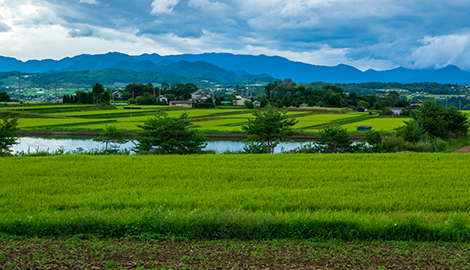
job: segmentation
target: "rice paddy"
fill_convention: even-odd
[[[110,237],[146,234],[156,238],[164,235],[183,236],[190,238],[229,238],[246,239],[305,238],[357,240],[373,239],[431,241],[467,241],[470,236],[468,206],[470,202],[470,185],[468,181],[470,156],[450,154],[409,154],[281,155],[123,156],[85,156],[19,157],[4,159],[0,165],[0,233],[31,236],[63,236],[80,233]]]

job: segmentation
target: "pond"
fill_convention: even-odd
[[[52,138],[22,137],[17,140],[18,143],[11,148],[14,153],[23,151],[26,152],[35,152],[38,150],[52,152],[62,147],[66,151],[76,150],[80,148],[87,150],[104,148],[104,144],[99,142],[94,141],[91,139],[74,139]],[[227,150],[234,151],[242,150],[245,145],[242,141],[209,141],[205,150],[213,150],[219,153],[221,153]],[[280,153],[283,151],[289,151],[309,142],[288,142],[286,143],[280,143],[275,149],[275,153]],[[136,146],[131,142],[120,145],[120,149],[131,149]]]

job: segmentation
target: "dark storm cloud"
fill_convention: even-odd
[[[364,59],[374,59],[388,61],[391,66],[417,62],[411,58],[428,47],[438,50],[440,45],[449,50],[446,40],[449,36],[470,37],[470,21],[467,17],[470,9],[470,1],[458,0],[439,1],[433,0],[250,0],[142,0],[135,1],[120,0],[30,0],[29,2],[46,8],[16,23],[28,24],[59,24],[68,29],[70,37],[94,36],[97,28],[104,28],[127,32],[138,37],[146,37],[160,42],[168,36],[181,39],[198,39],[206,43],[208,52],[213,48],[227,48],[240,50],[248,46],[259,46],[271,51],[286,51],[298,53],[312,52],[325,47],[346,52],[344,56],[352,61]],[[6,5],[15,6],[13,0],[6,0]],[[0,24],[0,31],[8,29],[5,24]],[[101,37],[112,39],[112,34]],[[456,39],[466,44],[465,39]]]

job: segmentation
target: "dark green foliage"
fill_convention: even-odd
[[[287,110],[282,110],[280,111],[276,108],[268,105],[265,111],[261,111],[257,109],[253,110],[254,119],[248,119],[248,123],[246,126],[242,126],[242,130],[246,132],[249,136],[249,141],[261,142],[266,144],[270,153],[274,153],[274,149],[279,142],[284,141],[295,132],[292,128],[298,121],[294,118],[287,117]]]
[[[382,137],[380,133],[376,131],[370,131],[365,134],[366,138],[366,142],[369,144],[371,152],[381,152],[382,148]]]
[[[455,107],[446,108],[433,101],[427,101],[421,105],[421,106],[413,115],[413,120],[427,133],[435,137],[446,139],[453,137],[465,137],[468,133],[469,122],[466,115],[456,110]],[[411,121],[406,124],[409,125],[412,121]]]
[[[8,92],[0,91],[0,102],[9,102],[10,100],[10,96],[6,93]]]
[[[139,130],[137,151],[141,153],[166,154],[194,154],[201,153],[203,148],[206,146],[206,137],[197,133],[197,131],[189,128],[191,121],[187,112],[182,113],[179,118],[170,118],[164,111],[158,111],[156,117],[150,118],[142,125],[136,125],[142,130]]]
[[[94,103],[94,99],[93,92],[86,92],[86,104],[92,104]]]
[[[446,128],[449,133],[448,132],[448,137],[466,137],[468,133],[469,125],[468,119],[466,114],[458,111],[455,107],[451,106],[446,111],[444,118],[444,120],[446,124]]]
[[[352,141],[349,136],[346,129],[344,129],[334,124],[330,126],[319,132],[319,136],[318,143],[322,148],[321,152],[326,153],[342,153],[349,152],[351,147]]]
[[[110,102],[110,95],[108,91],[105,91],[102,96],[102,103],[107,104],[111,103]]]
[[[400,137],[399,137],[394,134],[395,135],[386,136],[383,138],[382,145],[385,152],[398,152],[409,151],[413,151],[415,147],[413,143],[407,141],[406,142],[404,138]]]
[[[421,140],[422,138],[426,133],[426,131],[422,128],[418,122],[419,121],[410,120],[412,121],[406,122],[406,125],[398,128],[396,134],[400,137],[404,138],[406,141],[413,142],[417,142]]]
[[[138,105],[155,105],[156,103],[156,97],[152,95],[148,92],[146,92],[142,95],[136,97],[138,98],[135,99]]]
[[[11,115],[6,115],[1,118],[0,119],[0,155],[2,155],[7,154],[11,152],[10,147],[15,144],[18,137],[18,132],[17,134],[18,128],[17,129],[18,122],[18,118],[13,118],[9,116]]]
[[[75,91],[75,94],[77,98],[77,103],[82,104],[87,104],[87,92],[81,91]]]
[[[103,98],[103,93],[104,95],[105,91],[103,87],[100,83],[97,83],[93,86],[92,91],[93,95],[93,99],[95,103],[101,103]]]
[[[104,153],[107,154],[108,150],[108,144],[111,143],[121,144],[126,142],[125,138],[125,132],[121,130],[118,130],[115,125],[105,125],[105,131],[101,132],[99,137],[93,139],[96,141],[100,141],[105,143],[105,148]]]

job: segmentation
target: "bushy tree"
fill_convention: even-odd
[[[100,83],[97,83],[93,86],[92,91],[93,95],[93,99],[95,103],[101,103],[103,95],[103,94],[105,91],[103,87]]]
[[[294,133],[293,127],[298,121],[294,118],[290,118],[286,115],[288,110],[282,110],[280,111],[276,108],[268,104],[265,111],[261,111],[257,109],[253,110],[254,119],[248,119],[248,123],[246,126],[242,126],[242,130],[246,132],[249,136],[249,141],[264,142],[268,147],[269,153],[274,153],[274,149],[278,143],[285,140]]]
[[[0,119],[0,155],[4,155],[9,153],[11,152],[10,147],[18,142],[16,142],[16,141],[18,137],[18,132],[17,134],[18,128],[17,129],[18,124],[18,120],[19,119],[10,117],[10,115],[6,115],[1,118]]]
[[[322,151],[320,152],[327,153],[338,153],[349,152],[352,142],[347,132],[347,130],[342,128],[337,125],[333,124],[324,129],[319,132],[318,144],[322,146]]]
[[[396,132],[397,136],[401,137],[407,141],[412,142],[416,142],[420,141],[425,134],[426,132],[420,125],[418,121],[411,120],[411,121],[405,123],[405,126],[399,127]]]
[[[361,100],[357,102],[357,107],[361,108],[365,108],[368,109],[370,105],[367,101],[363,100]]]
[[[431,135],[438,138],[447,139],[452,136],[463,137],[467,135],[469,125],[467,116],[465,114],[458,111],[454,107],[446,108],[433,101],[427,101],[421,105],[421,107],[417,109],[413,115],[413,120],[408,122],[407,125],[414,125],[413,121],[416,121],[418,126],[422,128],[426,132]]]
[[[381,134],[377,131],[369,131],[365,134],[366,140],[370,147],[369,148],[370,152],[381,152],[382,150],[382,138]]]
[[[182,113],[179,118],[170,118],[164,111],[158,111],[155,117],[150,118],[141,125],[137,125],[140,129],[138,132],[139,134],[137,139],[138,143],[136,150],[139,152],[143,152],[159,154],[193,154],[200,153],[206,145],[206,137],[200,134],[196,130],[189,128],[191,121],[187,112]]]

